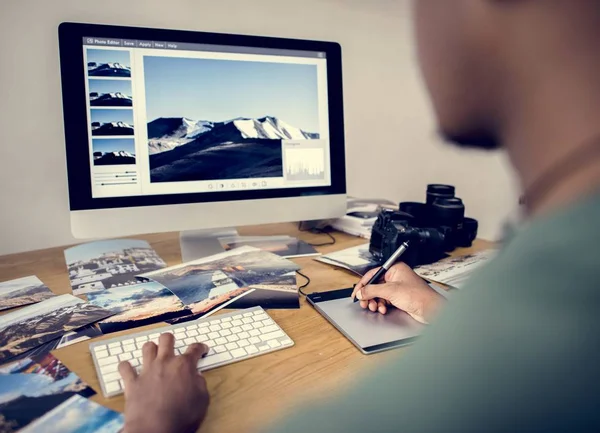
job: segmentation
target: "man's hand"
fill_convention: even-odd
[[[433,318],[444,299],[404,263],[398,263],[389,269],[384,278],[385,282],[366,286],[371,277],[376,273],[378,269],[373,269],[367,273],[355,287],[352,296],[359,299],[361,307],[382,314],[386,314],[390,304],[399,309],[403,310],[419,322],[427,324]]]
[[[190,345],[184,355],[176,356],[174,350],[175,339],[172,334],[161,334],[158,345],[148,341],[143,347],[143,363],[139,376],[129,362],[122,362],[119,366],[119,371],[124,380],[125,390],[125,433],[188,433],[196,432],[205,416],[209,405],[209,396],[205,380],[197,371],[197,363],[208,351],[207,345],[199,344]]]

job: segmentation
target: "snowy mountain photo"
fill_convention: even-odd
[[[136,164],[135,147],[134,139],[94,139],[92,144],[93,150],[94,165],[98,166],[109,165],[119,165]]]
[[[134,135],[133,116],[133,110],[106,109],[95,109],[91,111],[91,120],[92,136],[115,136]]]
[[[87,52],[87,57],[88,77],[106,77],[131,78],[130,55],[128,51],[120,50],[88,49]]]
[[[151,182],[171,182],[272,177],[283,177],[282,140],[310,140],[320,138],[317,75],[316,65],[180,58],[162,58],[145,56],[144,61],[148,126],[148,145]]]
[[[133,103],[131,83],[129,80],[114,80],[92,79],[89,82],[89,91],[90,107],[131,107]]]

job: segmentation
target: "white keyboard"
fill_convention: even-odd
[[[91,343],[89,347],[104,396],[108,398],[123,393],[123,382],[118,371],[118,364],[122,361],[129,361],[138,372],[141,370],[142,358],[142,346],[148,341],[158,342],[161,333],[172,333],[175,338],[175,354],[183,354],[189,345],[198,342],[206,344],[210,349],[206,357],[199,361],[198,369],[202,371],[232,363],[293,346],[293,342],[289,337],[270,317],[260,306],[171,326],[167,326],[133,334],[125,335],[117,338]]]

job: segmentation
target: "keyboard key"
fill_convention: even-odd
[[[260,309],[257,309],[257,310],[253,312],[253,314],[254,316],[261,315],[265,312],[264,311]]]
[[[123,350],[125,352],[132,352],[136,350],[137,350],[136,345],[134,344],[124,345]]]
[[[114,363],[116,364],[112,364],[101,367],[100,370],[102,374],[103,375],[104,375],[117,372],[118,370],[118,364]]]
[[[129,345],[134,344],[134,340],[132,339],[127,339],[129,340],[125,340],[121,342],[122,347],[123,346],[125,346]]]
[[[214,349],[217,354],[225,352],[227,350],[225,346],[223,345],[218,345],[220,346],[216,346]]]
[[[109,356],[111,357],[100,359],[102,360],[98,360],[98,364],[100,367],[111,364],[118,363],[118,359],[117,356]]]
[[[250,324],[254,322],[254,320],[250,318],[246,317],[241,321],[245,324]]]
[[[190,337],[194,337],[199,335],[200,334],[196,331],[198,330],[188,330],[186,333],[187,336]]]
[[[244,323],[240,320],[235,320],[231,322],[233,327],[234,326],[236,327],[239,326],[240,326]]]
[[[188,338],[184,340],[185,345],[189,345],[188,346],[192,344],[196,343],[196,339],[194,338]]]
[[[224,353],[216,354],[215,355],[205,358],[201,359],[198,363],[197,366],[198,369],[203,369],[201,368],[206,367],[222,362],[227,361],[232,359],[232,358],[231,354],[227,352],[222,352]]]
[[[210,348],[209,351],[208,351],[206,356],[211,356],[217,353],[215,351],[213,348]]]
[[[282,345],[289,345],[293,344],[292,340],[288,338],[286,338],[280,341]]]
[[[155,334],[150,334],[149,336],[149,340],[152,340],[159,339],[160,335],[159,333],[153,333]]]
[[[237,334],[241,332],[242,332],[242,331],[241,327],[233,327],[232,329],[231,327],[231,332],[235,334]]]
[[[258,347],[260,352],[263,352],[269,350],[270,348],[268,344],[264,344],[264,345]]]
[[[108,351],[107,350],[107,346],[105,345],[100,345],[102,346],[97,346],[94,348],[94,352]]]
[[[212,331],[207,327],[202,327],[204,328],[200,328],[196,331],[201,335],[205,335]]]
[[[114,347],[109,349],[110,353],[110,355],[118,355],[123,353],[123,351],[121,347],[120,346],[118,347]]]
[[[252,324],[253,328],[258,329],[263,327],[262,320],[261,322],[257,322]]]
[[[230,335],[233,333],[228,329],[224,329],[220,331],[219,330],[219,334],[223,337],[225,337]]]
[[[258,336],[260,335],[260,331],[255,329],[250,331],[249,330],[249,334],[252,336]]]
[[[216,331],[220,331],[222,329],[220,325],[216,324],[217,325],[213,325],[209,327],[210,330],[214,332]]]
[[[221,345],[225,344],[229,341],[225,338],[222,337],[215,340],[215,342],[216,344]]]
[[[127,352],[120,355],[119,356],[119,361],[127,361],[133,358],[132,354],[128,352]]]
[[[132,355],[135,357],[133,358],[142,358],[143,354],[142,356],[142,352],[141,350],[137,350],[133,352],[132,351]]]
[[[245,348],[245,349],[249,355],[251,355],[257,353],[258,353],[258,349],[254,345],[250,345],[246,347]]]
[[[239,320],[240,320],[244,317],[243,316],[242,314],[237,314],[233,316],[232,317],[232,321]]]
[[[95,353],[96,357],[98,360],[104,358],[108,357],[109,355],[107,350],[102,350],[100,351],[96,351]]]
[[[242,339],[246,339],[250,337],[250,334],[247,332],[242,332],[238,334],[238,337]]]
[[[225,317],[221,319],[221,322],[228,322],[232,321],[232,318],[230,317]]]
[[[208,327],[211,325],[207,322],[202,322],[197,324],[199,329],[200,328]]]
[[[285,336],[285,334],[281,331],[277,331],[270,333],[261,335],[260,337],[262,341],[266,341],[271,340]]]
[[[228,329],[233,327],[233,325],[229,322],[225,322],[221,324],[222,329]]]
[[[268,319],[262,321],[263,325],[263,326],[267,326],[274,325],[274,322],[272,320]]]
[[[227,340],[227,341],[232,342],[238,341],[239,339],[240,338],[236,335],[234,334],[232,335],[231,335],[227,337],[226,336]]]
[[[109,344],[108,348],[113,348],[120,347],[121,345],[121,343],[119,342],[116,342]]]
[[[242,348],[238,348],[240,349],[235,349],[231,351],[231,355],[235,358],[239,358],[247,355],[247,352]]]
[[[244,313],[243,316],[244,317],[249,317],[253,316],[253,312],[246,312],[248,313]]]
[[[250,331],[250,330],[254,329],[252,325],[248,324],[245,324],[241,326],[242,330],[246,331]]]
[[[143,343],[142,344],[148,340],[148,336],[141,336],[143,337],[139,337],[135,339],[135,342],[139,344],[139,343]]]
[[[269,342],[268,340],[268,345],[272,348],[276,348],[281,346],[281,345],[278,340],[270,340]]]
[[[211,339],[215,339],[220,337],[220,334],[217,332],[212,332],[207,336]]]
[[[113,373],[109,373],[111,374],[104,375],[104,381],[107,382],[117,381],[121,379],[121,377],[119,373],[117,372]]]
[[[261,330],[261,333],[264,334],[276,331],[280,329],[277,325],[272,325],[268,326],[264,326]]]
[[[253,344],[257,344],[261,342],[262,340],[259,338],[254,336],[249,338],[249,342]]]
[[[194,329],[198,329],[198,324],[189,324],[187,327],[188,330]]]
[[[174,347],[177,348],[179,348],[185,346],[185,344],[183,340],[176,340]]]
[[[248,346],[250,344],[248,340],[244,339],[240,340],[239,339],[238,344],[241,348],[242,347]]]
[[[135,359],[135,358],[131,360],[130,363],[133,367],[136,367],[141,365],[141,363],[139,359]]]
[[[105,387],[107,393],[112,393],[120,391],[121,389],[120,385],[118,381],[113,381],[108,383],[107,383]]]
[[[236,342],[233,342],[226,344],[226,348],[231,351],[232,350],[237,349],[239,347]]]
[[[200,335],[196,337],[195,337],[197,342],[204,343],[210,340],[209,336],[205,334],[204,335]]]
[[[268,320],[269,318],[269,316],[263,312],[263,313],[260,314],[254,317],[254,320],[257,321],[261,321]]]

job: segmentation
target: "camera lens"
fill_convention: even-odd
[[[450,185],[435,184],[431,184],[427,186],[427,194],[426,205],[432,205],[436,199],[443,198],[453,198],[455,195],[455,187]]]
[[[458,232],[456,241],[458,247],[470,247],[477,236],[478,228],[478,221],[474,219],[470,218],[464,218],[462,230]]]
[[[440,198],[435,200],[431,207],[431,221],[437,226],[447,226],[455,230],[462,228],[465,211],[465,206],[460,198]]]
[[[417,222],[422,220],[422,218],[425,214],[426,206],[425,204],[416,202],[401,202],[399,205],[399,210],[404,213],[412,215]]]

